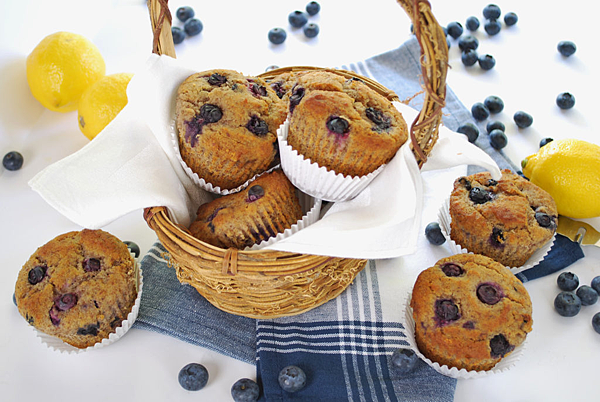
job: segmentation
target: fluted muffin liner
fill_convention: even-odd
[[[526,340],[519,345],[509,354],[497,363],[492,369],[479,371],[462,369],[455,367],[450,367],[446,365],[442,365],[429,359],[421,353],[417,345],[415,334],[415,322],[413,316],[413,311],[410,305],[412,293],[408,293],[404,308],[405,315],[403,325],[405,330],[406,340],[409,343],[410,347],[418,356],[422,360],[437,372],[446,376],[458,379],[464,379],[481,378],[486,376],[505,372],[514,367],[521,358],[525,349]]]
[[[115,342],[124,336],[132,327],[138,316],[140,306],[143,287],[143,277],[142,270],[137,258],[134,258],[135,263],[136,281],[137,295],[133,306],[126,319],[122,321],[121,325],[109,334],[108,338],[105,338],[100,342],[86,348],[78,348],[67,343],[56,337],[44,333],[32,327],[40,341],[51,349],[61,353],[76,354],[98,349],[109,345]]]
[[[450,196],[444,200],[438,212],[438,222],[442,232],[453,254],[472,253],[468,249],[464,248],[453,240],[450,235],[451,231],[451,217],[449,209],[450,203]],[[554,242],[556,234],[553,237],[541,247],[535,251],[523,265],[518,267],[506,266],[515,274],[533,267],[543,260],[550,250]]]
[[[282,169],[294,185],[304,192],[314,197],[322,200],[335,202],[340,201],[346,201],[354,198],[369,185],[374,178],[383,170],[386,165],[383,165],[374,171],[364,176],[345,176],[321,166],[300,154],[288,144],[287,139],[289,128],[289,117],[277,131]]]

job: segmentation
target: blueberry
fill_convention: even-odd
[[[505,240],[504,234],[503,230],[498,228],[494,227],[490,236],[490,240],[491,244],[495,247],[502,247]]]
[[[498,150],[502,149],[507,146],[508,140],[508,139],[504,131],[498,129],[494,129],[489,134],[489,140],[490,144],[494,149]]]
[[[138,258],[140,254],[140,249],[138,245],[134,242],[130,241],[124,241],[124,242],[127,246],[130,252],[134,254],[135,258]]]
[[[492,131],[497,129],[498,130],[505,131],[505,126],[503,122],[495,120],[497,121],[492,121],[488,122],[486,126],[486,130],[488,133],[488,135]]]
[[[564,110],[571,109],[575,104],[575,98],[571,93],[567,92],[562,92],[564,93],[559,94],[556,99],[556,103],[558,107]]]
[[[206,368],[202,365],[198,363],[189,363],[181,369],[178,375],[178,380],[181,386],[185,389],[189,391],[196,391],[201,389],[208,383],[209,374]]]
[[[76,305],[78,299],[76,295],[72,293],[68,293],[63,295],[55,302],[55,305],[59,311],[66,311],[70,309],[74,306]]]
[[[591,287],[595,290],[600,294],[600,276],[595,276],[597,277],[594,277],[591,283]]]
[[[514,346],[510,344],[504,335],[500,334],[493,337],[490,341],[490,356],[494,358],[502,357],[513,350],[514,350]]]
[[[501,24],[496,20],[487,20],[484,25],[484,29],[488,35],[493,36],[499,33],[501,29]]]
[[[101,269],[101,265],[100,260],[99,260],[95,258],[88,258],[83,261],[83,268],[85,272],[95,272],[100,270]]]
[[[449,277],[456,277],[460,276],[464,274],[464,270],[458,265],[454,263],[445,263],[441,268],[445,275]]]
[[[469,49],[461,54],[461,62],[466,66],[471,66],[475,65],[478,61],[479,58],[477,52],[474,50]]]
[[[516,24],[518,20],[518,17],[516,13],[512,12],[509,12],[504,15],[504,21],[507,27],[508,26],[512,26]]]
[[[578,314],[581,308],[582,304],[581,300],[575,293],[563,291],[557,295],[554,301],[554,305],[555,309],[561,316],[568,317],[572,317]]]
[[[547,214],[542,212],[536,212],[535,214],[535,218],[538,223],[541,227],[550,228],[554,228],[554,219]]]
[[[46,275],[47,270],[47,266],[40,266],[38,265],[31,269],[28,274],[28,282],[32,285],[34,285],[42,281]]]
[[[271,65],[265,68],[265,72],[267,72],[278,69],[279,68],[281,68],[277,65]]]
[[[258,384],[254,381],[248,378],[242,378],[234,383],[231,389],[231,394],[234,402],[254,402],[258,400],[260,391]]]
[[[579,285],[579,279],[577,275],[571,272],[563,272],[558,276],[557,281],[558,288],[564,291],[574,291]]]
[[[318,35],[320,30],[318,25],[314,23],[308,23],[303,29],[304,35],[309,38],[313,38],[317,36]]]
[[[489,305],[493,305],[499,302],[504,296],[504,294],[498,284],[492,283],[481,283],[477,288],[476,293],[479,300],[484,303]]]
[[[549,137],[547,137],[540,140],[539,146],[540,148],[544,146],[553,141],[553,139]]]
[[[213,73],[208,77],[207,82],[212,86],[220,86],[226,83],[227,82],[227,78],[226,77],[222,75],[217,73]]]
[[[487,97],[484,101],[484,105],[489,109],[490,113],[495,114],[502,112],[504,108],[504,104],[503,100],[499,97],[494,95],[492,95]]]
[[[460,318],[460,314],[458,306],[451,300],[445,299],[439,299],[435,301],[434,310],[435,315],[440,326],[441,325],[445,325]]]
[[[179,27],[172,27],[171,30],[174,44],[179,44],[183,42],[185,38],[185,32]]]
[[[16,151],[11,151],[6,154],[3,158],[3,165],[5,169],[12,171],[18,170],[22,167],[23,163],[23,158],[22,154]]]
[[[16,295],[13,291],[13,297],[12,297],[14,305],[17,306]]]
[[[593,288],[587,285],[582,285],[577,289],[576,294],[580,299],[583,306],[587,306],[595,304],[598,300],[599,296],[597,291]]]
[[[473,104],[471,108],[471,112],[474,119],[478,121],[482,121],[488,118],[490,114],[490,112],[488,108],[482,103],[480,102],[476,102],[478,103]]]
[[[335,116],[330,116],[326,123],[327,128],[332,132],[339,135],[343,135],[349,132],[349,125],[348,121],[341,117]]]
[[[572,55],[576,52],[576,45],[571,41],[562,41],[558,43],[557,48],[561,55],[568,57]]]
[[[305,94],[305,89],[302,87],[295,86],[293,87],[291,95],[289,99],[289,106],[290,112],[293,112],[294,108],[299,104]]]
[[[372,129],[377,132],[387,131],[391,126],[391,121],[389,117],[384,114],[381,110],[370,107],[368,107],[365,111],[366,116],[376,125]]]
[[[288,21],[290,25],[296,28],[299,28],[305,25],[308,21],[307,16],[304,12],[297,10],[295,11],[294,11],[288,15]]]
[[[194,36],[199,34],[203,29],[203,25],[201,21],[195,18],[189,18],[184,24],[184,29],[185,33],[189,36]]]
[[[411,349],[405,348],[396,349],[393,353],[391,360],[393,365],[400,374],[407,374],[413,371],[417,364],[419,360],[419,358],[415,352]]]
[[[467,122],[458,127],[457,132],[466,135],[468,140],[470,143],[474,143],[477,139],[479,134],[479,130],[477,126],[471,122]]]
[[[179,7],[176,11],[176,15],[179,20],[184,23],[191,18],[195,17],[195,12],[192,7],[188,6],[181,6],[183,7]]]
[[[263,120],[259,118],[256,116],[252,116],[246,125],[246,127],[249,131],[258,136],[261,137],[265,135],[269,132],[269,129],[267,123]]]
[[[516,125],[520,128],[526,128],[532,125],[533,121],[533,117],[529,114],[523,111],[518,111],[514,113],[513,119]]]
[[[200,109],[200,117],[202,120],[203,124],[208,124],[218,122],[222,117],[222,110],[218,106],[211,104],[204,104]]]
[[[306,13],[307,11],[308,15],[313,16],[317,14],[320,10],[320,5],[319,3],[315,1],[310,1],[306,6]]]
[[[97,336],[99,328],[97,324],[91,324],[84,327],[82,327],[77,330],[77,334],[86,336],[87,335],[93,336]]]
[[[489,4],[483,8],[483,14],[484,18],[491,20],[492,19],[498,19],[501,15],[501,10],[498,5],[493,4]]]
[[[291,392],[295,392],[300,390],[305,387],[307,378],[305,372],[300,368],[291,364],[290,366],[285,367],[279,372],[278,377],[278,381],[280,386],[284,391]]]
[[[427,239],[431,244],[435,245],[439,245],[443,244],[446,240],[444,236],[438,223],[436,222],[431,222],[426,226],[425,230],[425,234]]]
[[[272,28],[268,33],[268,38],[271,43],[275,44],[279,44],[283,43],[286,39],[287,35],[286,31],[282,28]]]
[[[592,325],[595,331],[600,334],[600,312],[594,315],[592,319]]]
[[[480,68],[484,70],[490,70],[495,66],[496,62],[495,58],[492,55],[488,54],[484,54],[486,55],[481,55],[478,60]]]
[[[265,87],[249,80],[248,87],[253,96],[257,97],[258,98],[262,97],[267,96],[267,91]]]
[[[476,204],[482,204],[491,201],[492,199],[491,193],[482,188],[478,187],[472,187],[469,192],[469,197],[472,202]]]
[[[253,202],[263,197],[265,193],[263,187],[259,185],[252,185],[248,190],[248,195],[246,199],[247,202]]]
[[[480,24],[480,22],[478,18],[474,16],[471,16],[467,18],[466,23],[466,28],[470,31],[475,31],[479,28]]]
[[[463,31],[464,31],[462,26],[459,22],[453,21],[454,22],[450,22],[447,26],[447,30],[448,34],[449,35],[453,38],[456,39],[462,35]]]
[[[477,38],[471,35],[466,35],[459,38],[458,45],[459,47],[463,52],[470,49],[471,50],[475,50],[479,47],[479,42]]]

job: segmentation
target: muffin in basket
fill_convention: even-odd
[[[440,259],[436,264],[420,273],[414,285],[410,305],[413,311],[416,343],[421,353],[434,362],[451,367],[475,371],[490,370],[524,341],[527,335],[532,329],[532,310],[531,301],[525,287],[506,267],[487,257],[475,254],[460,254]]]
[[[257,77],[248,77],[232,70],[211,70],[190,75],[178,88],[176,99],[176,123],[180,153],[187,166],[202,179],[220,189],[233,189],[243,184],[254,176],[267,170],[275,158],[277,149],[276,131],[286,118],[286,105],[265,81]]]
[[[189,229],[192,235],[205,242],[221,248],[229,248],[244,249],[276,235],[295,224],[302,218],[302,210],[295,188],[280,169],[269,173],[265,173],[249,184],[247,188],[237,193],[227,195],[216,199],[199,207],[196,220],[192,223]]]
[[[36,250],[19,272],[15,288],[15,296],[19,312],[33,327],[46,334],[60,339],[68,344],[81,349],[91,346],[105,339],[119,327],[131,311],[137,297],[135,263],[126,244],[111,234],[101,230],[85,230],[69,232],[58,236]]]
[[[556,232],[558,215],[556,205],[552,197],[544,190],[527,180],[505,168],[499,181],[492,179],[489,171],[458,178],[454,183],[454,188],[450,196],[449,211],[451,217],[450,236],[452,240],[471,252],[488,256],[509,267],[519,267],[525,263],[532,254],[551,240]]]
[[[407,125],[401,114],[390,101],[369,87],[359,79],[348,79],[335,73],[324,71],[313,71],[298,76],[289,96],[289,130],[287,138],[288,144],[305,158],[344,176],[364,176],[390,161],[408,137]]]

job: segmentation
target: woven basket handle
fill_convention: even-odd
[[[168,0],[148,0],[147,4],[149,11],[153,36],[152,53],[160,55],[165,55],[176,58],[176,55],[171,31],[172,17],[168,5]]]

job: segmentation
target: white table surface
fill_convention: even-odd
[[[114,399],[141,401],[230,401],[230,386],[241,377],[255,378],[255,367],[170,337],[135,329],[109,348],[77,355],[64,355],[43,347],[11,302],[18,271],[36,248],[63,232],[82,229],[54,210],[26,185],[28,181],[43,168],[83,147],[88,141],[78,130],[75,112],[64,114],[47,111],[30,95],[25,74],[25,57],[44,36],[59,30],[77,32],[91,39],[100,49],[107,63],[107,73],[134,72],[151,53],[151,32],[147,9],[143,1],[41,0],[1,1],[0,7],[0,157],[12,150],[20,151],[26,160],[22,169],[13,173],[0,168],[0,245],[0,362],[0,399],[4,401],[61,401],[79,398],[90,402]],[[597,114],[598,72],[597,63],[596,15],[581,2],[576,6],[553,0],[542,2],[507,0],[498,3],[503,12],[514,11],[520,18],[516,26],[504,29],[496,37],[488,37],[481,28],[476,35],[480,41],[479,52],[493,54],[498,63],[491,72],[462,66],[456,40],[452,40],[448,83],[467,107],[489,95],[500,95],[507,107],[497,118],[506,124],[509,142],[504,152],[516,162],[537,151],[540,138],[577,138],[600,144]],[[322,27],[318,38],[309,41],[288,27],[287,16],[292,10],[303,9],[308,0],[246,2],[229,0],[207,1],[170,1],[171,12],[183,5],[192,5],[204,25],[204,32],[176,47],[178,59],[199,69],[230,68],[249,74],[260,74],[268,65],[303,65],[334,66],[364,59],[395,48],[409,38],[410,20],[394,0],[373,0],[369,2],[321,1],[321,13],[313,19]],[[534,329],[528,338],[526,352],[518,365],[506,373],[474,380],[458,380],[455,401],[528,401],[579,400],[597,395],[597,366],[600,356],[600,335],[593,331],[590,318],[600,310],[600,304],[583,308],[578,316],[568,319],[554,313],[553,300],[558,291],[555,274],[526,284],[534,305]],[[157,238],[147,226],[140,211],[126,216],[103,228],[122,239],[136,241],[144,254]],[[434,13],[441,25],[476,15],[483,23],[482,12],[487,0],[455,1],[432,0]],[[192,361],[202,362],[210,372],[210,384],[198,393],[184,391],[175,380],[180,367]],[[568,268],[587,284],[600,273],[600,250],[586,246],[586,257]],[[512,121],[512,113],[523,109],[534,116],[533,127],[519,131]],[[282,46],[272,46],[267,39],[267,31],[276,25],[288,29],[288,38]],[[566,90],[576,95],[575,109],[561,112],[555,104],[556,95]],[[575,55],[565,60],[555,49],[560,40],[572,40],[579,46]],[[600,219],[587,220],[600,230]],[[433,219],[432,215],[423,217],[424,224]]]

